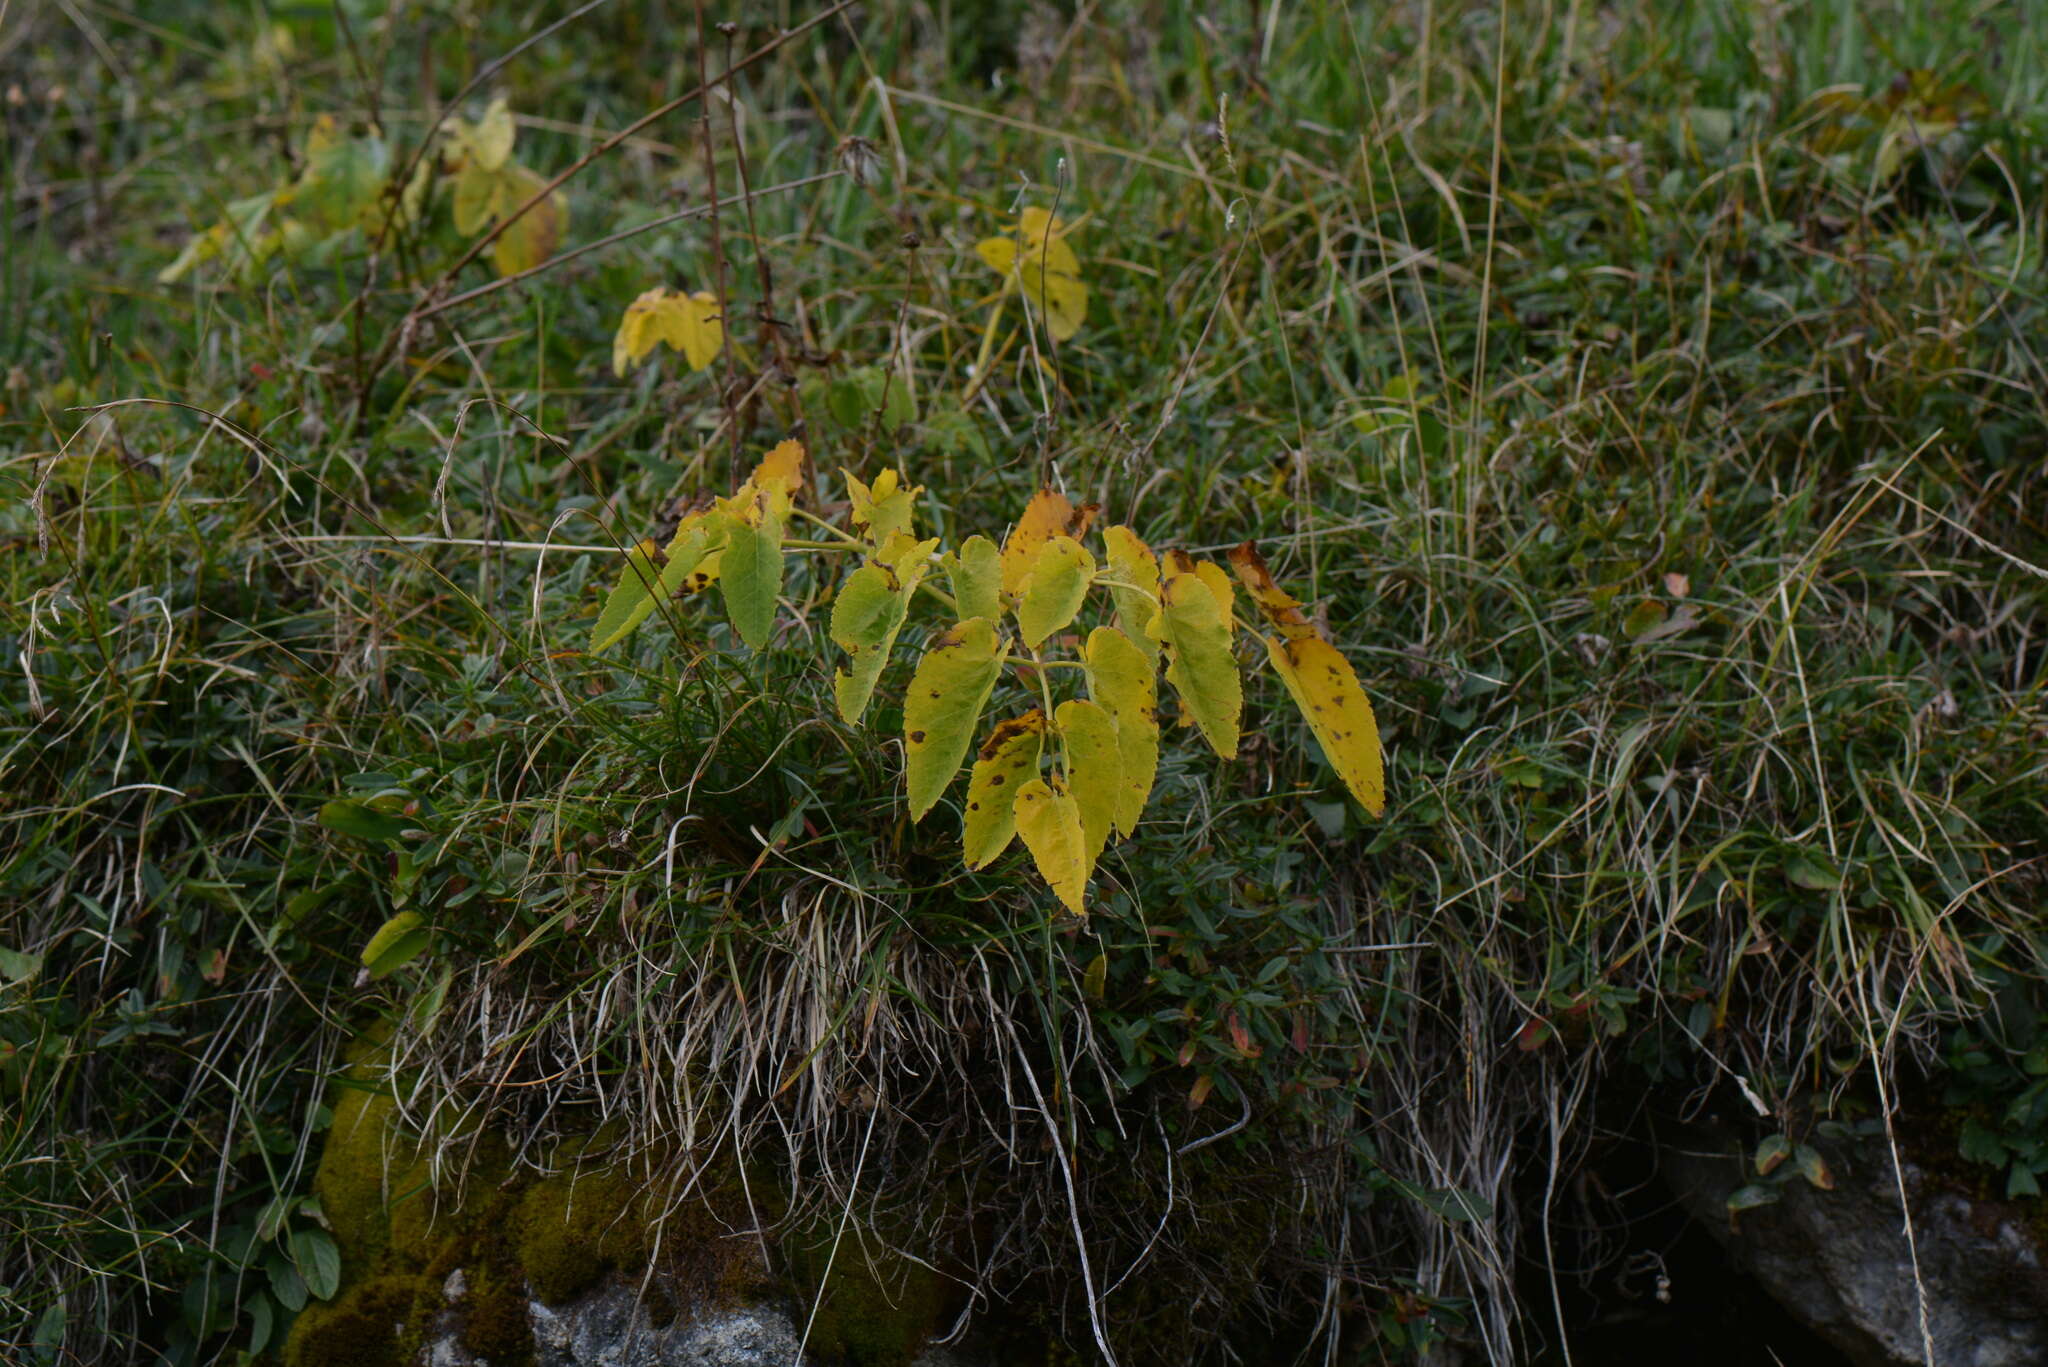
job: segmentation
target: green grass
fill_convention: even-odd
[[[1556,1335],[1541,1306],[1514,1305],[1514,1249],[1542,1242],[1516,1143],[1562,1111],[1567,1154],[1586,1137],[1579,1079],[1635,1091],[1745,1085],[1790,1129],[1817,1108],[1855,1117],[1931,1072],[2005,1120],[2018,1173],[2037,1151],[2011,1002],[2040,1002],[2042,513],[2043,21],[2024,3],[1567,5],[1347,7],[869,6],[794,40],[742,79],[741,143],[753,188],[833,172],[843,138],[872,140],[881,176],[768,195],[717,222],[747,356],[691,376],[669,352],[619,381],[608,366],[619,311],[651,284],[713,288],[717,258],[701,220],[655,230],[408,327],[424,286],[463,249],[439,207],[403,253],[280,264],[248,282],[154,277],[227,202],[278,184],[318,113],[417,142],[429,109],[554,16],[409,0],[392,8],[50,10],[0,28],[10,81],[0,273],[0,645],[0,1340],[206,1361],[283,1330],[274,1263],[320,1220],[305,1204],[341,1048],[376,1020],[395,1021],[407,1114],[434,1134],[489,1119],[530,1145],[617,1121],[629,1141],[772,1150],[801,1222],[853,1208],[961,1251],[958,1270],[1080,1348],[1093,1338],[1052,1144],[1073,1153],[1095,1287],[1146,1261],[1099,1313],[1123,1361],[1188,1353],[1163,1326],[1349,1334],[1365,1362],[1430,1330],[1476,1339],[1497,1361]],[[1013,856],[963,875],[949,820],[905,821],[893,713],[837,722],[822,599],[841,567],[820,559],[787,585],[781,649],[751,654],[700,604],[597,659],[579,653],[614,564],[588,550],[655,532],[678,500],[730,487],[734,411],[745,458],[801,429],[822,472],[903,466],[947,536],[1000,535],[1044,470],[1160,545],[1218,549],[1252,537],[1358,664],[1389,741],[1389,813],[1364,821],[1269,680],[1254,688],[1244,763],[1170,746],[1152,822],[1105,861],[1100,909],[1077,928]],[[697,80],[694,15],[620,0],[547,36],[488,82],[522,117],[518,156],[550,173]],[[1013,303],[980,360],[995,280],[971,252],[1023,203],[1080,220],[1089,320],[1035,372]],[[574,246],[702,199],[704,131],[686,107],[569,181]],[[320,824],[323,803],[381,793],[419,804],[413,861]],[[359,982],[356,954],[402,899],[434,924],[434,951],[388,980]],[[830,403],[830,379],[890,366],[917,416],[897,432]],[[722,195],[740,182],[723,104],[710,129]],[[804,16],[743,12],[736,53]],[[1887,143],[1888,93],[1929,131]]]

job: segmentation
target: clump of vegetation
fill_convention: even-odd
[[[1394,1360],[1446,1335],[1504,1363],[1562,1330],[1512,1298],[1516,1250],[1543,1247],[1548,1183],[1584,1143],[1594,1093],[1730,1091],[1766,1146],[1750,1202],[1801,1179],[1811,1116],[1883,1131],[1902,1084],[1951,1108],[1958,1160],[2017,1198],[2043,1173],[2038,619],[2048,538],[2026,491],[2040,461],[2040,20],[1933,0],[1783,16],[1697,4],[1580,9],[1036,6],[984,23],[942,6],[821,7],[784,32],[762,15],[597,5],[548,21],[453,0],[252,17],[215,9],[41,11],[5,35],[9,205],[0,272],[0,535],[6,542],[0,729],[0,1336],[45,1363],[147,1341],[172,1362],[410,1352],[451,1271],[469,1268],[471,1348],[515,1355],[522,1304],[652,1261],[702,1296],[794,1294],[821,1349],[894,1362],[957,1313],[1130,1365],[1331,1342]],[[657,1158],[721,1177],[697,1196],[793,1235],[773,1276],[706,1261],[703,1204],[643,1219],[630,1187]],[[980,642],[981,670],[920,712],[922,664]]]

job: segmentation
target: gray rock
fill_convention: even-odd
[[[655,1326],[631,1284],[615,1281],[565,1303],[551,1306],[536,1299],[528,1302],[537,1367],[814,1367],[814,1359],[798,1351],[802,1326],[786,1307],[769,1304],[708,1310]],[[490,1367],[488,1362],[467,1351],[461,1343],[459,1318],[445,1310],[437,1319],[421,1357],[428,1367]],[[977,1367],[971,1360],[950,1349],[932,1349],[918,1359],[918,1367]]]
[[[1836,1180],[1835,1190],[1819,1190],[1799,1180],[1785,1184],[1779,1203],[1744,1210],[1732,1227],[1724,1202],[1730,1193],[1753,1179],[1735,1136],[1703,1129],[1664,1147],[1664,1172],[1689,1212],[1709,1227],[1737,1262],[1792,1313],[1865,1367],[2026,1367],[2048,1363],[2048,1273],[2042,1240],[2020,1204],[1978,1200],[1946,1187],[1908,1158],[1902,1167],[1914,1225],[1914,1245],[1909,1247],[1891,1154],[1883,1144],[1852,1150],[1831,1147],[1825,1155]]]

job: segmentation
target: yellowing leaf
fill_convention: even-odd
[[[1061,534],[1050,539],[1041,546],[1017,609],[1018,630],[1025,645],[1035,649],[1050,635],[1068,625],[1082,606],[1095,571],[1094,559],[1084,546],[1070,537]]]
[[[482,118],[473,125],[463,126],[458,132],[458,137],[468,157],[487,171],[495,171],[504,166],[512,152],[516,136],[516,129],[506,101],[502,97],[493,101]]]
[[[991,268],[1006,276],[1014,270],[1017,261],[1018,247],[1014,239],[1004,237],[985,239],[977,243],[975,250],[980,259]]]
[[[644,541],[627,553],[627,564],[603,609],[593,630],[592,652],[601,651],[630,634],[671,594],[703,588],[717,572],[715,560],[725,529],[722,521],[698,512],[683,520],[664,553],[656,557],[652,541]]]
[[[1077,804],[1073,796],[1053,790],[1043,780],[1035,779],[1025,784],[1015,798],[1014,817],[1016,827],[1042,876],[1067,908],[1076,915],[1086,915],[1085,896],[1087,881],[1086,845]]]
[[[497,173],[470,161],[458,172],[453,192],[452,207],[453,224],[458,233],[467,236],[478,234],[497,217],[500,179]]]
[[[1184,707],[1217,753],[1225,759],[1236,756],[1242,703],[1242,690],[1221,605],[1211,588],[1195,573],[1165,575],[1161,585],[1161,610],[1153,628],[1170,653],[1166,672]]]
[[[843,472],[849,489],[852,521],[865,529],[870,544],[881,544],[894,532],[908,533],[912,530],[916,496],[923,491],[921,486],[900,487],[896,470],[885,468],[870,487],[850,471]]]
[[[1046,723],[1043,713],[1036,709],[998,724],[984,744],[970,774],[967,805],[963,825],[963,853],[968,869],[985,867],[1007,848],[1015,834],[1014,803],[1019,791],[1037,775]]]
[[[614,340],[613,372],[622,377],[630,366],[645,358],[660,341],[681,352],[691,370],[700,371],[710,366],[724,344],[720,313],[715,296],[705,291],[688,294],[659,287],[643,292],[628,306]]]
[[[1302,604],[1279,587],[1252,542],[1247,541],[1229,552],[1231,564],[1267,623],[1281,634],[1282,639],[1296,639],[1316,634],[1313,625],[1301,610]]]
[[[1128,526],[1114,525],[1105,529],[1103,535],[1112,583],[1110,590],[1123,631],[1144,653],[1149,661],[1156,665],[1159,653],[1158,642],[1146,632],[1158,610],[1159,564],[1153,552]]]
[[[851,668],[835,673],[834,692],[842,718],[851,726],[863,714],[908,613],[911,596],[927,571],[935,541],[916,543],[899,533],[892,540],[886,557],[853,571],[834,603],[830,626],[831,637],[850,655]]]
[[[981,616],[995,621],[1001,614],[1000,594],[1002,575],[1001,554],[996,546],[982,535],[970,536],[955,552],[948,552],[945,562],[956,604],[956,614],[962,621]]]
[[[514,275],[540,266],[555,253],[565,234],[568,218],[568,202],[558,191],[543,198],[505,228],[492,247],[492,260],[501,275]],[[498,196],[501,217],[512,213],[547,184],[538,174],[514,164],[495,173],[501,180]]]
[[[1202,561],[1195,564],[1194,568],[1197,575],[1217,599],[1227,633],[1234,634],[1237,625],[1234,613],[1234,589],[1227,574],[1220,566],[1208,561]]]
[[[1068,788],[1075,800],[1085,839],[1084,883],[1099,858],[1112,828],[1121,795],[1123,777],[1117,722],[1107,709],[1090,700],[1072,699],[1058,705],[1055,716],[1065,758]]]
[[[919,662],[905,699],[906,787],[913,822],[921,819],[938,801],[961,764],[982,711],[1000,671],[1002,660],[993,620],[979,617],[961,622],[935,637],[927,654]]]
[[[1385,802],[1382,750],[1372,708],[1349,661],[1331,644],[1312,635],[1291,639],[1264,638],[1270,659],[1336,772],[1360,803],[1375,817],[1383,814]]]
[[[1115,825],[1120,834],[1131,835],[1148,804],[1157,769],[1159,736],[1156,712],[1156,665],[1123,631],[1103,625],[1091,632],[1083,653],[1089,697],[1106,708],[1116,721],[1121,767],[1119,795],[1115,807]]]
[[[1001,585],[1003,593],[1013,601],[1021,598],[1041,547],[1054,535],[1080,535],[1072,527],[1076,514],[1074,507],[1064,496],[1049,488],[1041,488],[1033,496],[1006,539],[1001,552]]]
[[[1026,299],[1038,307],[1052,336],[1062,342],[1075,335],[1086,316],[1088,295],[1080,277],[1080,262],[1071,247],[1060,236],[1062,224],[1041,208],[1024,209],[1016,236],[985,239],[977,244],[976,253],[986,265],[1018,283]]]

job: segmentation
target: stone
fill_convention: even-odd
[[[1797,1179],[1783,1183],[1777,1203],[1746,1209],[1732,1222],[1724,1203],[1731,1192],[1752,1181],[1745,1143],[1732,1132],[1702,1128],[1662,1147],[1661,1162],[1667,1180],[1688,1212],[1711,1229],[1737,1263],[1793,1314],[1863,1367],[1927,1367],[1929,1341],[1937,1367],[2027,1367],[2048,1362],[2048,1251],[2042,1236],[2048,1204],[1993,1201],[1972,1194],[1906,1156],[1898,1170],[1885,1143],[1825,1146],[1836,1189],[1823,1191]],[[1897,1172],[1902,1172],[1913,1219],[1914,1245],[1906,1237]]]

